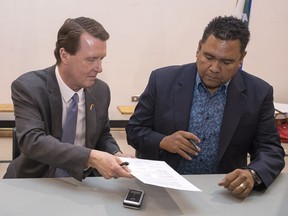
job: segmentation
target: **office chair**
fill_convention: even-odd
[[[12,147],[12,160],[13,160],[19,156],[20,155],[20,151],[16,135],[16,127],[14,127],[12,131],[12,142],[13,146]]]

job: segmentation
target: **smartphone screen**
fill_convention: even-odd
[[[123,204],[125,207],[139,209],[141,206],[142,201],[144,196],[144,192],[143,190],[129,189],[123,202]]]

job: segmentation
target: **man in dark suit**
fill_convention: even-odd
[[[101,174],[104,178],[132,177],[127,166],[120,167],[121,161],[118,156],[124,156],[110,133],[108,110],[110,102],[110,91],[107,84],[96,78],[97,74],[102,72],[102,60],[106,55],[106,41],[110,36],[99,22],[83,16],[75,19],[67,19],[58,32],[55,53],[57,64],[43,70],[34,71],[23,74],[12,83],[12,96],[15,112],[16,129],[21,155],[10,163],[4,178],[30,178],[71,176],[80,181],[88,175],[92,176]],[[74,141],[68,142],[62,140],[63,133],[68,125],[64,126],[68,115],[68,109],[72,102],[71,97],[76,93],[79,98]]]
[[[267,188],[279,174],[284,166],[284,153],[274,121],[273,88],[266,82],[240,69],[242,65],[250,35],[248,28],[242,21],[230,16],[231,17],[216,17],[206,27],[196,53],[196,63],[179,66],[172,66],[159,69],[152,72],[147,87],[140,97],[134,113],[131,117],[126,128],[128,143],[136,149],[138,157],[147,159],[164,160],[181,174],[199,174],[228,173],[219,185],[226,188],[236,195],[243,198],[247,196],[253,188]],[[247,166],[247,156],[249,152],[251,162]]]

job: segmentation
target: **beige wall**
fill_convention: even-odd
[[[0,103],[11,103],[10,94],[10,86],[12,81],[21,74],[30,70],[39,69],[52,65],[55,61],[53,53],[58,29],[67,17],[88,16],[94,18],[103,24],[111,35],[108,44],[108,54],[104,61],[104,72],[98,76],[110,85],[112,96],[110,111],[110,119],[122,119],[116,108],[117,105],[130,105],[131,96],[140,94],[146,85],[150,72],[158,67],[174,64],[181,64],[194,61],[198,41],[206,24],[214,17],[218,15],[230,15],[234,13],[236,0],[97,0],[0,0],[0,22],[1,36],[0,45],[1,49],[0,56],[1,61],[0,86],[1,90]],[[253,0],[250,21],[250,27],[252,35],[243,69],[268,81],[274,88],[275,102],[288,103],[288,78],[286,70],[288,66],[288,45],[287,41],[288,29],[288,15],[285,11],[288,7],[288,0],[279,0],[273,4],[268,0]]]

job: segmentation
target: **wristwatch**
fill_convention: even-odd
[[[256,172],[252,169],[248,169],[250,172],[254,180],[255,184],[256,185],[260,185],[262,182],[262,180]]]

